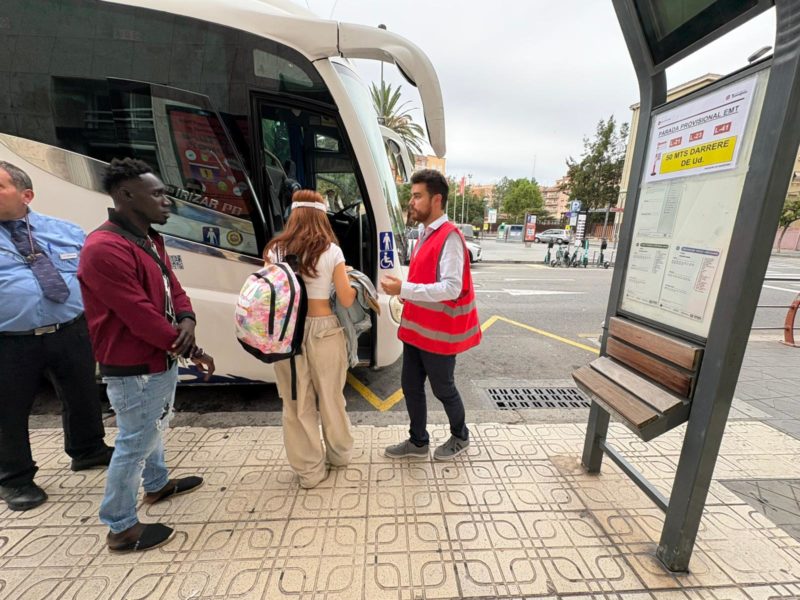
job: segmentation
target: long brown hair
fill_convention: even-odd
[[[266,247],[263,254],[265,261],[269,261],[268,256],[271,250],[275,256],[283,256],[294,255],[298,257],[300,274],[311,278],[318,277],[316,266],[320,257],[328,248],[331,243],[336,244],[337,240],[329,221],[326,213],[315,208],[307,207],[299,207],[292,210],[289,218],[282,232],[272,238]],[[302,189],[295,192],[292,197],[292,202],[317,202],[324,206],[326,202],[320,194],[312,190]]]

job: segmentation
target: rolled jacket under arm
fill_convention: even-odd
[[[356,299],[350,307],[345,307],[341,304],[336,296],[335,287],[331,285],[331,305],[344,331],[347,344],[349,368],[355,367],[359,364],[358,351],[358,339],[361,334],[371,328],[372,324],[370,309],[377,305],[378,294],[373,284],[366,275],[356,270],[350,270],[348,274],[350,284],[356,291]]]

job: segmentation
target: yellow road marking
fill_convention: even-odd
[[[403,397],[402,388],[397,390],[384,400],[382,400],[368,387],[355,377],[352,373],[348,373],[347,380],[351,387],[376,409],[381,412],[387,411],[400,401]],[[557,335],[498,315],[493,315],[486,320],[481,326],[481,331],[485,332],[499,320],[532,332],[581,349],[594,354],[599,354],[599,350],[572,340]]]
[[[538,334],[587,351],[595,354],[599,354],[599,350],[586,345],[557,335],[552,333],[523,324],[501,316],[497,316],[498,319],[521,328],[525,329]]]
[[[481,331],[484,332],[500,318],[499,316],[492,316],[484,322],[481,326]]]
[[[360,395],[377,409],[382,410],[383,401],[369,388],[356,378],[352,373],[348,372],[347,377],[347,381]]]

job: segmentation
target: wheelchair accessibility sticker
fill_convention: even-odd
[[[380,232],[379,236],[380,250],[379,257],[380,255],[379,264],[381,269],[392,269],[394,266],[394,241],[392,232]]]

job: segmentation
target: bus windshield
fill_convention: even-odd
[[[400,204],[394,179],[392,175],[381,132],[379,128],[377,117],[369,93],[361,81],[350,69],[335,62],[334,66],[340,75],[357,114],[359,122],[364,130],[376,168],[381,180],[381,185],[386,202],[395,240],[395,247],[399,255],[398,259],[404,262],[406,245],[405,232],[405,222]]]

